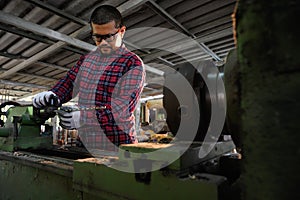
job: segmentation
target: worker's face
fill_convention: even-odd
[[[124,26],[120,28],[116,28],[115,20],[106,24],[99,25],[97,24],[91,23],[92,29],[92,35],[93,39],[98,47],[98,48],[102,54],[107,55],[111,54],[114,51],[122,45],[122,39],[124,35],[126,28],[125,26]]]

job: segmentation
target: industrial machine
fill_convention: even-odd
[[[56,113],[60,106],[54,100],[48,107],[41,109],[36,109],[31,105],[14,105],[6,112],[1,114],[6,116],[6,121],[0,131],[0,199],[115,199],[188,199],[223,200],[232,198],[232,185],[239,175],[237,154],[234,152],[235,146],[232,140],[224,138],[224,132],[208,146],[214,146],[205,156],[199,156],[199,150],[211,140],[205,140],[210,121],[210,109],[216,101],[207,98],[208,90],[197,69],[187,64],[175,67],[175,72],[165,76],[166,82],[177,79],[179,75],[186,78],[195,92],[197,101],[189,100],[183,105],[178,101],[173,100],[177,98],[172,91],[164,88],[164,105],[168,115],[167,123],[175,138],[169,143],[164,144],[147,141],[136,144],[122,145],[117,155],[98,153],[102,149],[95,149],[92,153],[86,150],[84,146],[76,140],[76,133],[72,134],[59,131],[60,136],[54,134],[53,124],[48,122]],[[182,129],[178,124],[189,120],[193,123],[196,118],[191,114],[195,107],[201,111],[201,118],[197,123],[194,136],[189,134],[190,130],[186,127],[183,132],[179,134]],[[218,74],[212,76],[210,68],[215,66],[205,63],[198,63],[197,67],[201,67],[201,74],[212,78],[210,79],[220,78]],[[64,134],[64,140],[58,140]],[[170,158],[175,158],[169,162],[165,162]],[[67,138],[75,139],[75,143]],[[177,92],[186,92],[179,89]],[[188,142],[185,138],[193,140]]]
[[[13,105],[14,107],[9,108],[7,112],[3,113],[2,111],[1,115],[6,115],[6,122],[2,128],[0,128],[0,149],[7,151],[12,151],[20,149],[37,149],[48,148],[52,146],[52,126],[44,122],[49,119],[47,118],[53,117],[55,113],[50,111],[56,108],[51,106],[50,106],[42,110],[37,109],[32,106],[24,106],[18,105],[13,102],[7,102],[3,104],[2,103],[1,108],[9,105]]]

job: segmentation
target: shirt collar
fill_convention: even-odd
[[[122,55],[128,52],[129,50],[124,46],[126,45],[122,44],[121,47],[118,48],[115,52],[116,55]]]

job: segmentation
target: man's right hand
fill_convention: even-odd
[[[56,97],[56,94],[51,91],[47,91],[39,93],[34,97],[32,102],[34,107],[38,108],[42,108],[48,105],[50,105],[50,100],[52,96]],[[59,105],[60,101],[58,98],[58,103]]]

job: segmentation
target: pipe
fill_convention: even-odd
[[[14,129],[10,128],[12,127],[8,128],[1,127],[0,130],[0,137],[8,137],[12,131]]]

